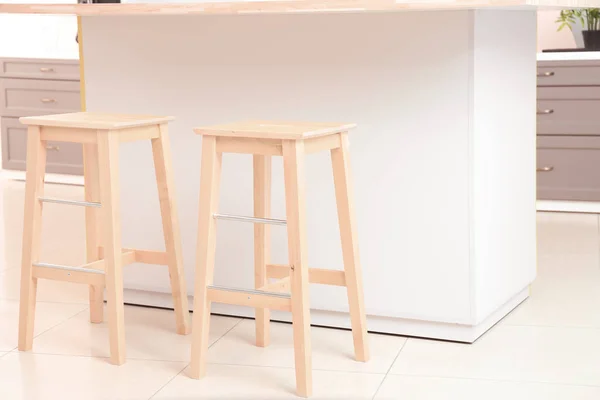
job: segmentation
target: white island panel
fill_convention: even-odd
[[[523,291],[535,277],[536,267],[536,167],[535,163],[536,145],[536,12],[522,12],[477,10],[475,14],[474,25],[473,64],[473,110],[472,171],[473,177],[472,238],[474,290],[476,294],[475,307],[475,323],[479,324],[516,294]],[[499,32],[506,26],[511,26],[510,30],[500,36]]]

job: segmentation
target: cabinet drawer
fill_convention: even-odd
[[[14,117],[64,113],[79,111],[80,107],[80,91],[78,82],[64,81],[39,80],[17,79],[2,79],[0,82],[0,115]]]
[[[600,142],[587,144],[577,142],[569,143],[568,137],[553,144],[565,147],[545,147],[538,142],[537,159],[537,193],[538,199],[555,200],[569,200],[596,201],[600,200]]]
[[[51,60],[29,59],[2,59],[0,62],[0,76],[4,77],[21,78],[30,78],[60,80],[79,80],[80,76],[79,65],[78,61],[72,60]]]
[[[537,82],[538,86],[585,86],[600,85],[600,66],[596,65],[580,65],[576,66],[548,66],[538,67],[537,74]]]
[[[567,134],[580,135],[600,135],[600,100],[565,100],[555,99],[551,100],[537,100],[537,134],[552,134],[563,135]]]
[[[2,156],[3,168],[15,170],[26,170],[27,127],[19,122],[17,118],[10,118],[2,117],[0,121],[2,144]],[[83,161],[82,148],[81,144],[60,142],[47,142],[47,172],[79,175],[83,173]]]
[[[545,87],[537,87],[537,99],[540,100],[600,100],[600,86],[585,86],[587,87],[579,86],[547,86]],[[600,74],[600,67],[599,72]]]

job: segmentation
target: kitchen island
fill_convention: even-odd
[[[91,111],[172,115],[177,118],[170,126],[189,295],[193,294],[201,142],[192,127],[248,119],[358,122],[359,127],[350,134],[356,208],[369,328],[373,331],[472,342],[527,298],[536,270],[536,6],[599,6],[600,1],[525,0],[408,2],[383,0],[275,1],[258,2],[230,1],[216,3],[89,5],[0,5],[0,12],[81,14],[86,106]],[[150,152],[138,144],[124,144],[121,152],[123,246],[160,249],[163,242],[155,184],[147,171],[153,168]],[[312,267],[342,269],[333,183],[327,154],[315,154],[307,157],[307,216],[309,263]],[[219,221],[215,284],[222,286],[253,287],[253,226]],[[227,214],[252,215],[252,157],[228,154],[224,157],[220,210]],[[170,307],[165,267],[135,265],[125,270],[127,302]],[[316,286],[310,289],[314,324],[349,327],[344,289]],[[272,217],[285,216],[281,159],[274,159]],[[285,263],[288,255],[285,228],[272,228],[272,263]],[[254,310],[215,304],[212,312],[251,316]],[[276,319],[287,320],[287,315],[274,313]]]

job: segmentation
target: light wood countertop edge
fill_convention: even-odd
[[[423,1],[411,0],[280,0],[273,1],[240,1],[218,2],[178,3],[161,3],[89,4],[0,4],[0,13],[45,14],[60,14],[86,16],[103,15],[175,15],[198,14],[228,15],[243,14],[263,14],[322,13],[359,12],[378,11],[406,11],[494,8],[512,8],[558,7],[562,8],[579,7],[600,7],[600,0],[429,0]]]

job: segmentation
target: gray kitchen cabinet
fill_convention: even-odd
[[[598,73],[598,67],[600,67],[600,61],[592,60],[580,60],[576,61],[543,61],[538,63],[538,86],[577,86],[600,85],[600,76]]]
[[[27,128],[19,122],[18,118],[24,116],[45,115],[80,111],[79,63],[75,60],[8,59],[0,59],[0,123],[2,146],[2,168],[14,170],[25,170]],[[83,171],[82,151],[81,144],[50,142],[46,145],[48,150],[46,172],[81,175]]]
[[[538,63],[537,135],[537,191],[538,199],[553,200],[600,201],[600,61],[546,61]]]
[[[21,170],[25,170],[26,162],[26,154],[27,128],[17,120],[19,118],[2,117],[0,121],[2,136],[3,165],[5,169]],[[53,142],[49,141],[46,145],[47,151],[47,171],[50,172],[66,174],[82,174],[83,159],[82,148],[80,144],[63,142]]]
[[[0,115],[8,117],[34,116],[39,115],[54,114],[77,111],[80,107],[80,93],[79,82],[73,81],[44,80],[34,79],[11,79],[0,79]]]
[[[79,61],[74,60],[44,59],[29,59],[5,58],[0,60],[0,76],[10,78],[16,78],[58,80],[80,81]]]
[[[537,165],[538,172],[537,183],[538,198],[543,199],[592,201],[600,200],[600,136],[573,136],[569,137],[561,136],[556,137],[538,136]]]

